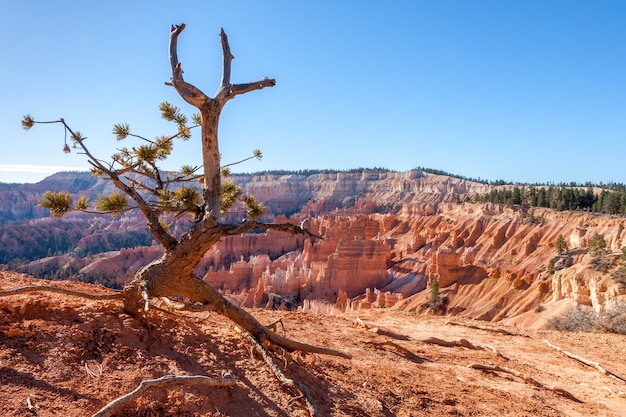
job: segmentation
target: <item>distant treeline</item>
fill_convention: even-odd
[[[372,172],[396,172],[396,171],[384,168],[362,168],[346,169],[347,170],[330,169],[313,169],[291,170],[272,170],[260,171],[252,173],[234,173],[231,175],[279,175],[277,176],[286,175],[295,175],[308,176],[320,174],[354,173],[360,173],[365,171]]]
[[[474,201],[497,203],[511,205],[517,205],[529,207],[542,207],[554,209],[559,211],[572,210],[578,210],[609,214],[626,214],[626,187],[622,184],[611,184],[610,188],[606,186],[600,193],[595,193],[591,185],[584,187],[559,185],[535,186],[517,186],[506,189],[495,189],[484,195],[475,197]]]
[[[442,170],[430,168],[418,167],[416,169],[420,170],[424,172],[436,175],[440,175],[447,176],[473,182],[481,183],[483,184],[500,185],[511,184],[510,182],[506,182],[503,180],[489,181],[478,178],[472,178],[461,175],[455,174],[450,173]]]
[[[494,186],[511,185],[516,185],[520,187],[557,187],[564,188],[568,187],[577,188],[597,188],[621,192],[626,190],[626,185],[622,183],[613,183],[615,182],[605,183],[602,182],[598,183],[587,182],[583,183],[571,182],[567,183],[563,182],[556,184],[552,182],[542,183],[523,183],[501,180],[503,179],[493,180],[486,180],[479,178],[473,178],[451,173],[437,169],[417,167],[416,169],[429,173],[437,175],[442,175],[465,180]]]

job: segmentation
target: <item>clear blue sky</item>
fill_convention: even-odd
[[[170,24],[184,22],[188,26],[179,39],[179,57],[187,80],[212,96],[219,82],[221,67],[220,26],[227,32],[234,56],[232,83],[255,81],[265,76],[277,79],[277,86],[236,97],[225,106],[220,125],[220,144],[225,164],[246,156],[257,147],[265,153],[263,161],[252,161],[235,169],[246,172],[279,169],[382,167],[404,171],[421,165],[475,178],[524,182],[626,182],[626,1],[518,0],[296,1],[2,1],[0,8],[0,44],[3,58],[0,67],[0,182],[31,182],[50,173],[26,173],[44,165],[53,171],[69,167],[88,169],[80,155],[64,155],[62,129],[58,126],[38,126],[26,133],[19,124],[24,113],[41,120],[63,117],[75,129],[86,135],[93,152],[107,158],[119,145],[111,133],[113,124],[127,121],[135,133],[150,137],[170,132],[158,111],[159,102],[168,100],[191,114],[195,110],[182,101],[171,87],[163,85],[170,77],[167,50]],[[198,137],[179,147],[166,168],[174,169],[185,163],[200,164]]]

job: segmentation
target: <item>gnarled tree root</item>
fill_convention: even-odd
[[[523,380],[527,383],[535,386],[539,388],[549,390],[574,401],[581,403],[583,402],[564,389],[552,386],[548,386],[538,381],[531,377],[513,369],[494,365],[474,363],[467,366],[469,368],[492,372],[501,372],[513,375]]]
[[[626,383],[626,379],[604,368],[597,362],[592,361],[566,351],[554,345],[548,341],[544,339],[543,342],[552,348],[577,361],[583,364],[594,368],[603,374],[604,374],[622,382]]]
[[[184,387],[194,386],[229,387],[235,385],[235,379],[232,375],[228,375],[222,378],[212,378],[198,375],[192,376],[185,376],[167,375],[160,378],[151,380],[143,380],[135,390],[110,402],[91,417],[110,417],[122,409],[126,405],[139,397],[146,392],[151,390],[183,385]]]
[[[304,398],[307,410],[311,417],[317,416],[317,412],[313,400],[308,391],[308,389],[304,384],[286,377],[274,361],[272,357],[269,353],[254,337],[244,330],[238,327],[234,327],[255,349],[267,364],[272,372],[280,382],[283,385],[291,389],[295,390],[300,393],[296,398]]]
[[[349,354],[332,349],[302,343],[279,335],[256,321],[252,316],[229,302],[222,296],[218,294],[219,299],[225,303],[230,304],[231,308],[221,309],[210,303],[192,306],[187,305],[179,306],[169,305],[173,308],[195,312],[200,311],[214,311],[227,317],[239,325],[244,324],[242,322],[251,323],[259,329],[263,339],[267,340],[276,345],[284,348],[289,351],[293,351],[297,350],[305,352],[337,356],[349,359],[353,356]],[[93,294],[70,290],[53,286],[29,286],[8,290],[0,291],[0,297],[15,295],[32,292],[50,292],[80,297],[92,300],[121,300],[125,301],[128,296],[129,292],[123,291],[116,292],[109,294]],[[228,314],[234,310],[243,314]],[[158,308],[160,310],[167,313],[167,310]],[[218,292],[211,288],[216,295]],[[169,304],[173,304],[170,300]]]

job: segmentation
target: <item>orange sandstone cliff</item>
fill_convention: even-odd
[[[619,253],[626,242],[623,218],[580,212],[557,212],[547,209],[535,209],[531,217],[526,209],[492,204],[468,203],[472,196],[489,192],[493,186],[416,170],[404,172],[366,171],[362,172],[276,175],[236,175],[235,180],[247,191],[255,196],[267,206],[266,221],[301,222],[324,239],[310,239],[273,232],[250,234],[225,239],[208,252],[197,268],[197,273],[243,306],[292,309],[316,312],[328,312],[372,308],[390,308],[419,311],[425,310],[433,280],[437,280],[447,314],[497,321],[529,327],[545,327],[551,314],[577,302],[599,311],[615,306],[626,298],[626,287],[614,273],[620,265]],[[74,270],[76,279],[98,280],[101,275],[113,275],[118,286],[128,281],[139,267],[160,255],[160,247],[152,245],[102,253],[85,258],[49,257],[30,263],[24,272]],[[104,220],[92,220],[104,234],[107,230],[134,230],[140,218],[123,217],[113,225],[100,225]],[[600,263],[589,253],[589,239],[597,232],[607,241],[607,252]],[[107,238],[86,235],[80,238],[77,248],[86,251],[95,240],[103,241]],[[567,241],[568,253],[558,255],[554,245],[560,235]]]

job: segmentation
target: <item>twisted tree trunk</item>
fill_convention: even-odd
[[[290,224],[266,224],[254,222],[248,222],[238,225],[216,225],[212,227],[195,229],[189,232],[172,251],[166,251],[162,257],[138,271],[133,281],[123,292],[125,307],[128,312],[137,315],[142,309],[147,309],[150,297],[184,297],[203,305],[209,310],[214,311],[227,317],[261,343],[266,340],[289,351],[295,350],[350,358],[351,355],[331,349],[301,343],[276,334],[256,320],[250,313],[229,301],[217,290],[194,274],[193,270],[206,251],[223,236],[236,235],[255,229],[272,229],[297,234],[315,235],[296,225]]]
[[[203,195],[202,213],[190,231],[174,244],[167,247],[163,256],[140,270],[124,292],[126,310],[137,315],[142,308],[148,309],[150,297],[184,297],[226,316],[260,342],[269,341],[290,351],[299,350],[340,356],[350,358],[348,354],[320,347],[300,343],[278,335],[261,324],[248,312],[229,301],[214,288],[194,274],[194,269],[207,251],[223,237],[242,234],[250,230],[270,229],[297,234],[315,235],[296,225],[290,224],[266,224],[249,221],[238,224],[220,224],[222,192],[218,132],[219,118],[224,104],[237,95],[275,85],[275,79],[264,78],[254,83],[230,84],[232,55],[226,34],[222,28],[220,34],[223,56],[223,63],[221,83],[214,97],[209,97],[193,85],[184,80],[182,68],[178,60],[177,49],[178,36],[185,29],[185,24],[171,26],[169,52],[172,75],[171,84],[185,101],[199,109],[202,119]]]
[[[169,51],[172,76],[169,85],[173,86],[184,100],[200,110],[202,136],[203,178],[202,202],[200,208],[194,199],[193,210],[183,210],[178,214],[193,213],[194,223],[190,230],[179,239],[172,236],[161,222],[161,215],[171,211],[160,203],[164,182],[152,159],[144,157],[129,157],[130,151],[125,149],[114,156],[114,163],[107,164],[94,157],[84,143],[84,137],[70,129],[63,119],[51,122],[38,122],[28,115],[22,123],[26,129],[37,123],[61,123],[74,142],[86,155],[96,174],[102,175],[123,192],[124,208],[117,202],[102,210],[115,213],[138,208],[146,218],[148,228],[165,250],[162,257],[139,270],[130,284],[120,293],[93,295],[51,287],[29,287],[0,292],[1,296],[33,291],[50,291],[103,300],[122,299],[126,312],[138,316],[150,309],[150,300],[157,297],[180,297],[197,304],[205,311],[214,311],[227,317],[258,342],[254,347],[263,350],[262,343],[268,342],[290,351],[295,350],[350,358],[351,355],[331,349],[301,343],[279,335],[257,321],[250,313],[231,302],[195,273],[195,268],[206,253],[223,237],[238,235],[254,230],[274,230],[320,238],[304,228],[304,223],[300,226],[288,223],[261,223],[249,220],[236,224],[226,224],[219,222],[222,208],[222,191],[218,131],[219,117],[226,102],[237,95],[275,85],[274,79],[263,78],[259,81],[243,84],[230,84],[232,55],[226,34],[221,30],[220,36],[223,54],[223,67],[221,83],[214,97],[209,97],[194,86],[184,81],[182,69],[177,56],[177,40],[185,25],[171,26]],[[232,384],[232,380],[211,380],[204,377],[173,376],[144,382],[133,392],[107,405],[96,415],[111,415],[122,405],[149,389],[192,381],[207,385]],[[72,207],[70,194],[49,195],[46,205],[59,216],[71,210],[86,211],[87,202],[83,201]],[[286,378],[279,372],[275,372],[283,384],[297,388],[306,396],[306,389],[295,381]],[[155,181],[159,187],[152,189],[142,182],[125,175],[130,173]],[[122,139],[130,134],[128,126],[115,125],[116,136]],[[311,398],[307,394],[307,407],[314,416],[315,408]],[[126,196],[136,203],[135,207],[127,208]],[[179,122],[179,131],[186,128],[185,122]],[[269,365],[273,365],[269,354],[264,356]],[[224,208],[229,207],[228,198],[224,198]],[[122,165],[121,169],[115,169],[116,164]],[[142,194],[148,188],[152,193]]]

